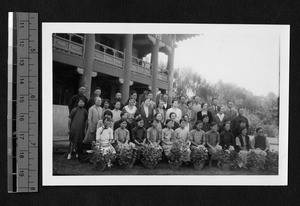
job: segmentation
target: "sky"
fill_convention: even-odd
[[[270,91],[278,95],[279,87],[279,34],[267,29],[260,30],[240,28],[235,30],[224,30],[223,32],[215,31],[205,31],[198,36],[179,42],[175,51],[174,64],[174,68],[190,68],[199,74],[211,83],[217,83],[220,79],[225,83],[233,83],[250,91],[256,95],[267,95]]]

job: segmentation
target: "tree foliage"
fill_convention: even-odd
[[[203,102],[211,103],[213,97],[219,98],[219,104],[226,105],[229,100],[234,102],[236,107],[242,107],[246,109],[245,115],[248,119],[251,126],[250,127],[252,134],[258,126],[263,127],[269,136],[278,136],[279,118],[279,97],[271,92],[266,96],[261,96],[255,95],[251,92],[246,89],[231,83],[225,83],[220,80],[220,81],[215,84],[212,84],[208,82],[200,75],[194,72],[189,68],[174,69],[173,84],[174,92],[176,97],[183,96],[187,96],[191,98],[193,96],[199,96]]]

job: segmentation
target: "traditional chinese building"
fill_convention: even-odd
[[[80,85],[85,85],[87,89],[87,93],[88,99],[96,87],[101,87],[102,91],[101,97],[112,99],[117,91],[121,92],[123,103],[127,101],[130,91],[136,90],[140,95],[146,89],[152,90],[155,98],[156,96],[156,91],[161,90],[162,93],[168,92],[169,94],[173,89],[173,76],[174,54],[177,42],[193,37],[196,35],[174,34],[58,34],[53,34],[53,105],[67,105],[71,96],[76,94]],[[159,68],[158,61],[159,52],[166,54],[168,59],[166,68]],[[146,61],[142,60],[149,54],[151,54],[151,61]]]

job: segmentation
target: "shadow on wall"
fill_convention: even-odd
[[[68,106],[60,105],[53,105],[53,136],[68,136],[68,114],[69,116]]]

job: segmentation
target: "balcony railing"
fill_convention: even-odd
[[[139,74],[149,76],[147,77],[151,77],[152,76],[151,67],[151,63],[149,63],[138,58],[134,57],[132,57],[132,61],[131,70],[132,71]]]
[[[83,56],[84,50],[84,36],[79,35],[75,34],[53,34],[53,47],[60,50],[65,52],[68,53],[80,56]]]
[[[96,61],[103,62],[117,67],[123,69],[124,63],[124,53],[120,51],[97,42],[95,42],[95,51],[94,56]]]

